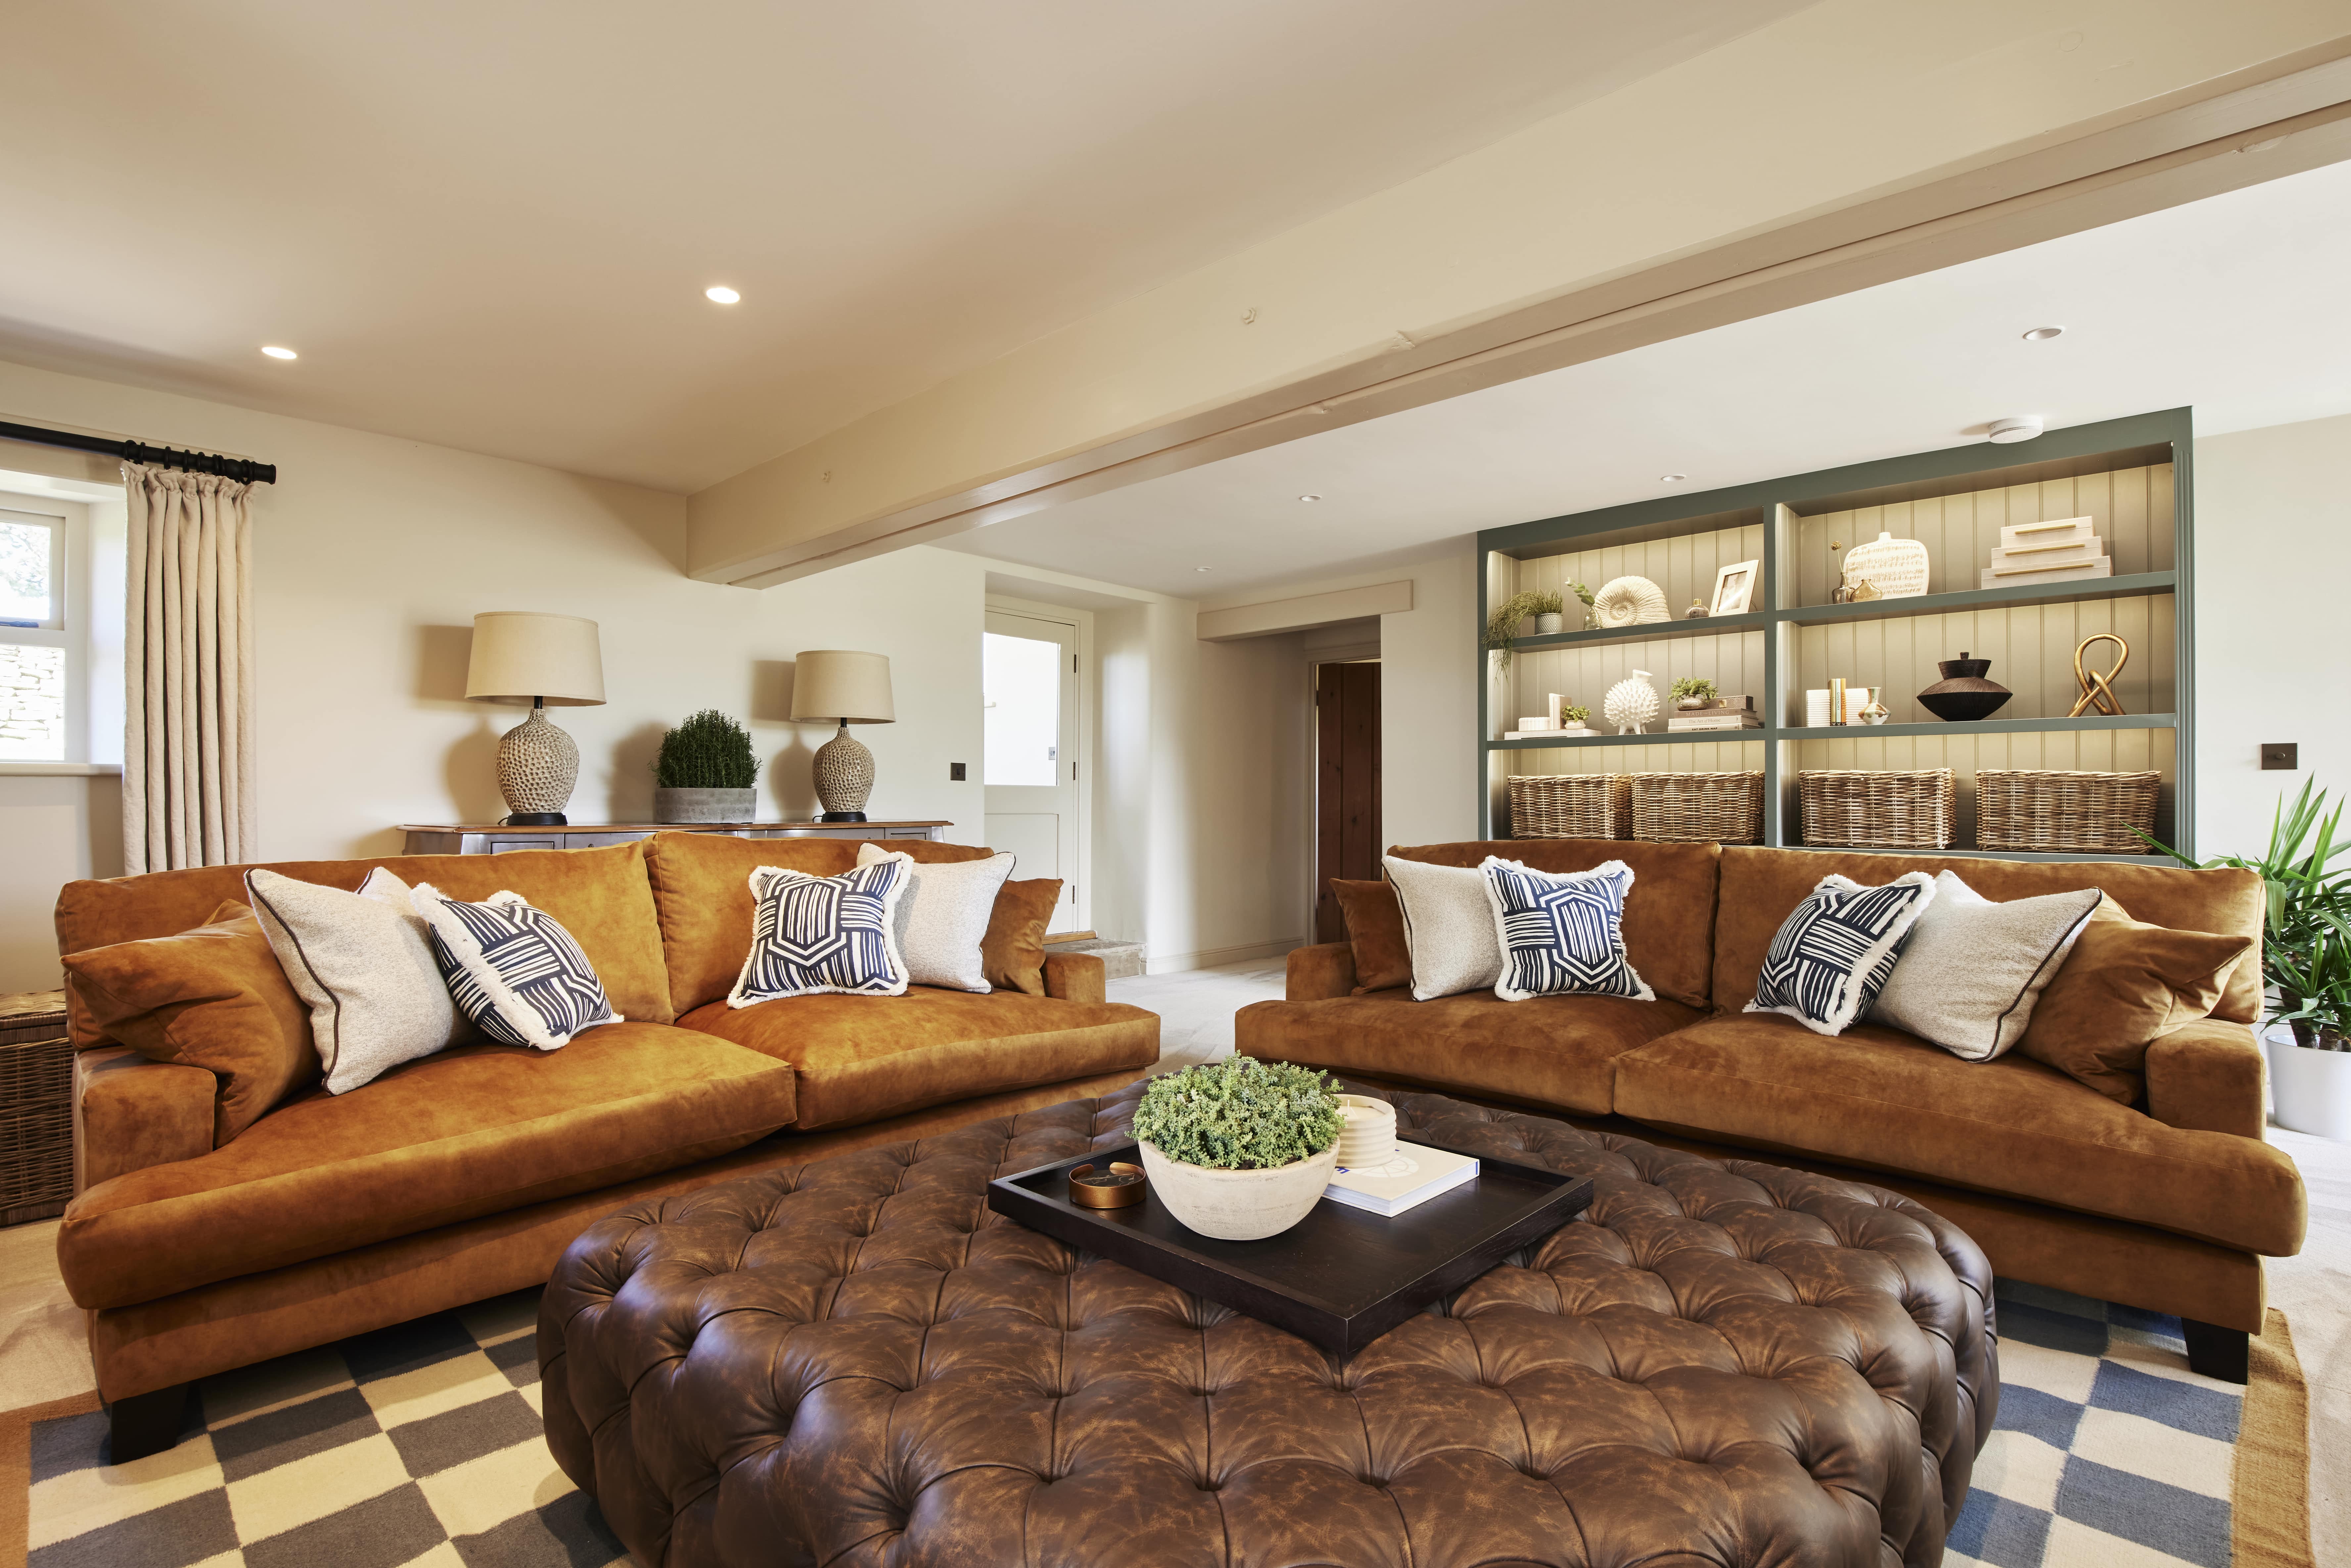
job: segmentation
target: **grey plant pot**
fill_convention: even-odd
[[[755,789],[687,788],[657,788],[654,793],[654,820],[665,823],[744,822],[753,820],[756,808]]]

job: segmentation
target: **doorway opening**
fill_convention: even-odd
[[[1347,940],[1343,916],[1329,884],[1333,878],[1368,881],[1379,878],[1382,827],[1380,695],[1381,665],[1376,659],[1319,664],[1315,674],[1316,746],[1314,912],[1314,940],[1326,943]]]
[[[992,609],[986,614],[982,650],[985,842],[1017,856],[1014,876],[1023,880],[1059,878],[1063,885],[1048,929],[1050,936],[1083,928],[1080,870],[1081,808],[1078,731],[1079,696],[1078,627],[1073,624]]]

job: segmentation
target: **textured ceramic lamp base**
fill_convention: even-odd
[[[875,778],[875,764],[872,751],[851,737],[844,724],[833,738],[817,750],[813,759],[812,772],[815,789],[824,809],[820,821],[865,821],[865,809]]]
[[[580,757],[573,738],[547,718],[543,708],[534,707],[525,723],[507,732],[497,749],[499,788],[509,810],[508,823],[522,826],[566,825],[563,810],[576,782]]]

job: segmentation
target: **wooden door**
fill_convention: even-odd
[[[1381,852],[1381,786],[1380,664],[1376,662],[1322,664],[1317,671],[1317,823],[1315,933],[1319,942],[1345,940],[1344,920],[1328,884],[1331,879],[1377,880]]]

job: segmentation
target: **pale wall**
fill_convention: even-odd
[[[872,815],[952,819],[952,837],[975,842],[983,819],[978,665],[986,562],[950,552],[919,549],[763,592],[701,583],[684,576],[684,507],[681,497],[401,440],[0,363],[0,408],[7,418],[121,432],[148,441],[239,453],[278,464],[280,483],[257,489],[255,508],[260,856],[272,859],[388,852],[400,847],[393,823],[496,818],[494,746],[521,711],[462,699],[472,614],[489,609],[545,610],[600,622],[609,703],[557,714],[583,753],[574,821],[642,818],[651,809],[651,759],[663,727],[704,706],[747,717],[762,759],[761,814],[805,817],[813,807],[808,759],[827,731],[788,724],[790,660],[804,647],[866,648],[891,655],[899,722],[859,728],[879,763]],[[116,810],[113,782],[61,778],[0,779],[0,854],[12,872],[0,899],[0,990],[56,984],[47,922],[60,881],[120,867],[106,814]],[[0,466],[107,478],[70,453],[11,444]],[[971,762],[971,782],[948,782],[951,761]]]
[[[2351,787],[2351,729],[2337,714],[2342,684],[2351,666],[2346,650],[2346,581],[2351,581],[2351,415],[2201,438],[2195,443],[2198,854],[2257,853],[2264,847],[2276,799],[2313,778],[2341,799]],[[2298,742],[2301,770],[2262,772],[2257,747],[2264,742]]]

